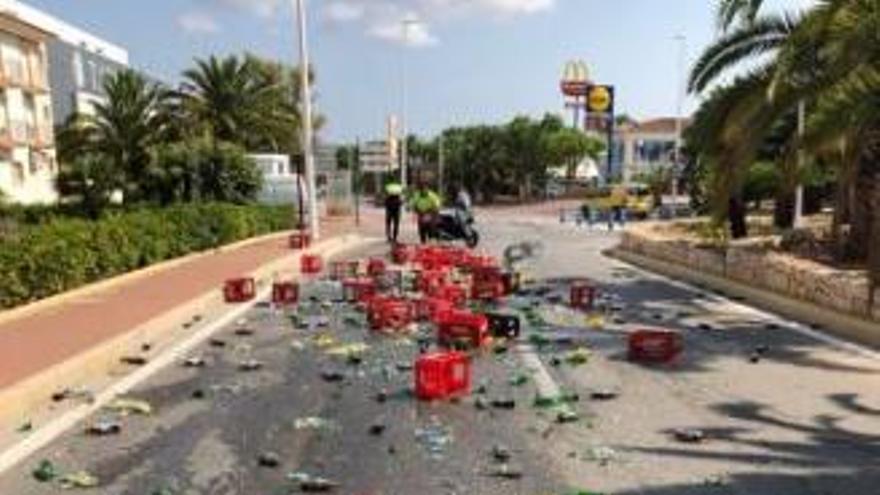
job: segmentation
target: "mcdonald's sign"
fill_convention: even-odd
[[[588,68],[586,63],[581,60],[574,60],[566,63],[563,73],[561,83],[561,91],[565,96],[576,97],[582,97],[587,96],[587,92],[590,85]]]

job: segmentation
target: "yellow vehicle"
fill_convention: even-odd
[[[646,219],[656,206],[652,195],[647,186],[639,184],[607,186],[593,190],[588,195],[586,205],[597,211],[606,212],[616,207],[627,208],[629,216],[640,219]]]

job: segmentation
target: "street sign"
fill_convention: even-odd
[[[614,115],[614,87],[609,85],[590,85],[587,94],[587,110],[589,114],[593,114]]]
[[[376,173],[389,172],[399,168],[396,160],[392,160],[392,155],[391,150],[387,141],[373,141],[365,143],[361,146],[359,154],[360,158],[360,168],[362,173]]]
[[[566,63],[560,85],[562,93],[566,96],[578,98],[586,96],[589,86],[589,77],[587,65],[583,60],[574,60]]]

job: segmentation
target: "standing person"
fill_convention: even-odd
[[[424,181],[420,179],[417,183],[417,187],[410,200],[411,207],[417,216],[419,236],[422,244],[426,243],[433,235],[434,226],[437,220],[442,204],[440,197],[433,191],[429,189]]]
[[[403,196],[404,194],[403,186],[395,179],[390,179],[386,185],[385,190],[386,237],[390,243],[396,244],[398,239],[402,209],[404,202]]]

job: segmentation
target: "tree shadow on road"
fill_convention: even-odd
[[[858,394],[834,394],[827,397],[830,403],[843,409],[840,415],[818,415],[808,422],[795,421],[763,404],[749,401],[721,403],[711,407],[715,412],[750,426],[716,429],[708,427],[703,430],[707,439],[703,445],[662,448],[632,448],[628,450],[665,457],[726,461],[732,474],[726,476],[715,486],[702,482],[649,488],[636,491],[621,492],[616,495],[679,495],[715,493],[745,493],[759,495],[877,495],[880,484],[880,434],[857,431],[841,426],[843,421],[856,415],[877,416],[880,411],[860,404]],[[762,436],[762,432],[774,431],[774,435]],[[741,466],[755,466],[745,472]]]

